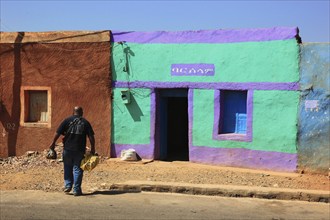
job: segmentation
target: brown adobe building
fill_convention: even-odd
[[[21,155],[30,150],[41,151],[48,148],[55,132],[62,120],[72,114],[73,107],[78,105],[84,107],[84,117],[91,122],[95,132],[96,150],[102,155],[110,155],[111,115],[111,75],[110,58],[111,54],[110,31],[91,32],[80,31],[76,32],[22,32],[0,33],[0,157]]]

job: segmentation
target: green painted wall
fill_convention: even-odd
[[[113,107],[112,115],[113,113],[112,134],[112,143],[121,144],[150,144],[150,89],[131,89],[131,102],[128,106],[122,102],[121,95],[121,91],[128,88],[113,88],[113,102],[112,109]]]
[[[299,78],[299,46],[295,39],[274,41],[219,44],[140,44],[128,43],[123,46],[117,43],[113,43],[112,62],[113,81],[172,82],[297,82]],[[193,130],[193,146],[205,146],[215,148],[244,148],[257,150],[292,153],[296,153],[297,113],[299,98],[299,91],[273,91],[255,90],[253,105],[253,142],[221,141],[212,139],[214,116],[214,90],[194,89]],[[150,89],[132,89],[133,96],[136,101],[135,107],[124,106],[120,97],[120,88],[114,88],[112,143],[121,144],[150,144]],[[182,63],[209,63],[215,65],[215,76],[171,76],[171,64],[180,64]],[[140,114],[139,120],[135,120],[134,114]],[[129,67],[128,71],[124,71],[127,64]]]
[[[194,95],[193,124],[193,146],[204,146],[218,148],[245,148],[255,150],[272,151],[277,152],[296,153],[297,114],[299,98],[299,92],[295,91],[272,91],[256,90],[254,91],[253,112],[253,142],[223,141],[213,140],[212,137],[214,118],[214,90],[208,90],[194,89]]]
[[[299,46],[294,38],[290,40],[286,40],[259,42],[252,42],[221,44],[139,44],[129,43],[123,46],[117,43],[113,43],[113,59],[112,72],[114,81],[153,81],[176,82],[297,82],[299,79],[299,69],[298,64]],[[215,77],[195,76],[171,76],[171,64],[179,64],[182,63],[206,63],[215,64]],[[128,60],[129,66],[129,73],[122,71],[126,65],[126,60]]]

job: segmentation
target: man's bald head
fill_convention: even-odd
[[[73,112],[74,115],[82,116],[83,114],[83,108],[79,106],[75,106]]]

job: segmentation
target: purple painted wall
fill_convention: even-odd
[[[186,31],[166,32],[168,31],[144,32],[129,32],[113,31],[113,42],[125,42],[145,44],[162,43],[226,43],[249,42],[271,41],[274,40],[286,40],[294,38],[299,38],[299,32],[298,28],[286,27],[276,27],[272,28],[246,29],[236,29],[214,30]]]

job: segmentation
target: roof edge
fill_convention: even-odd
[[[273,27],[271,28],[259,28],[251,29],[253,28],[239,29],[227,29],[209,30],[187,31],[156,31],[152,32],[136,31],[112,31],[112,42],[124,42],[148,44],[153,43],[222,43],[249,42],[269,41],[276,40],[283,40],[294,39],[296,38],[298,43],[300,43],[299,31],[298,27]]]
[[[110,42],[111,38],[110,30],[104,30],[102,31],[61,31],[39,32],[0,32],[0,43],[58,43],[79,42]]]

